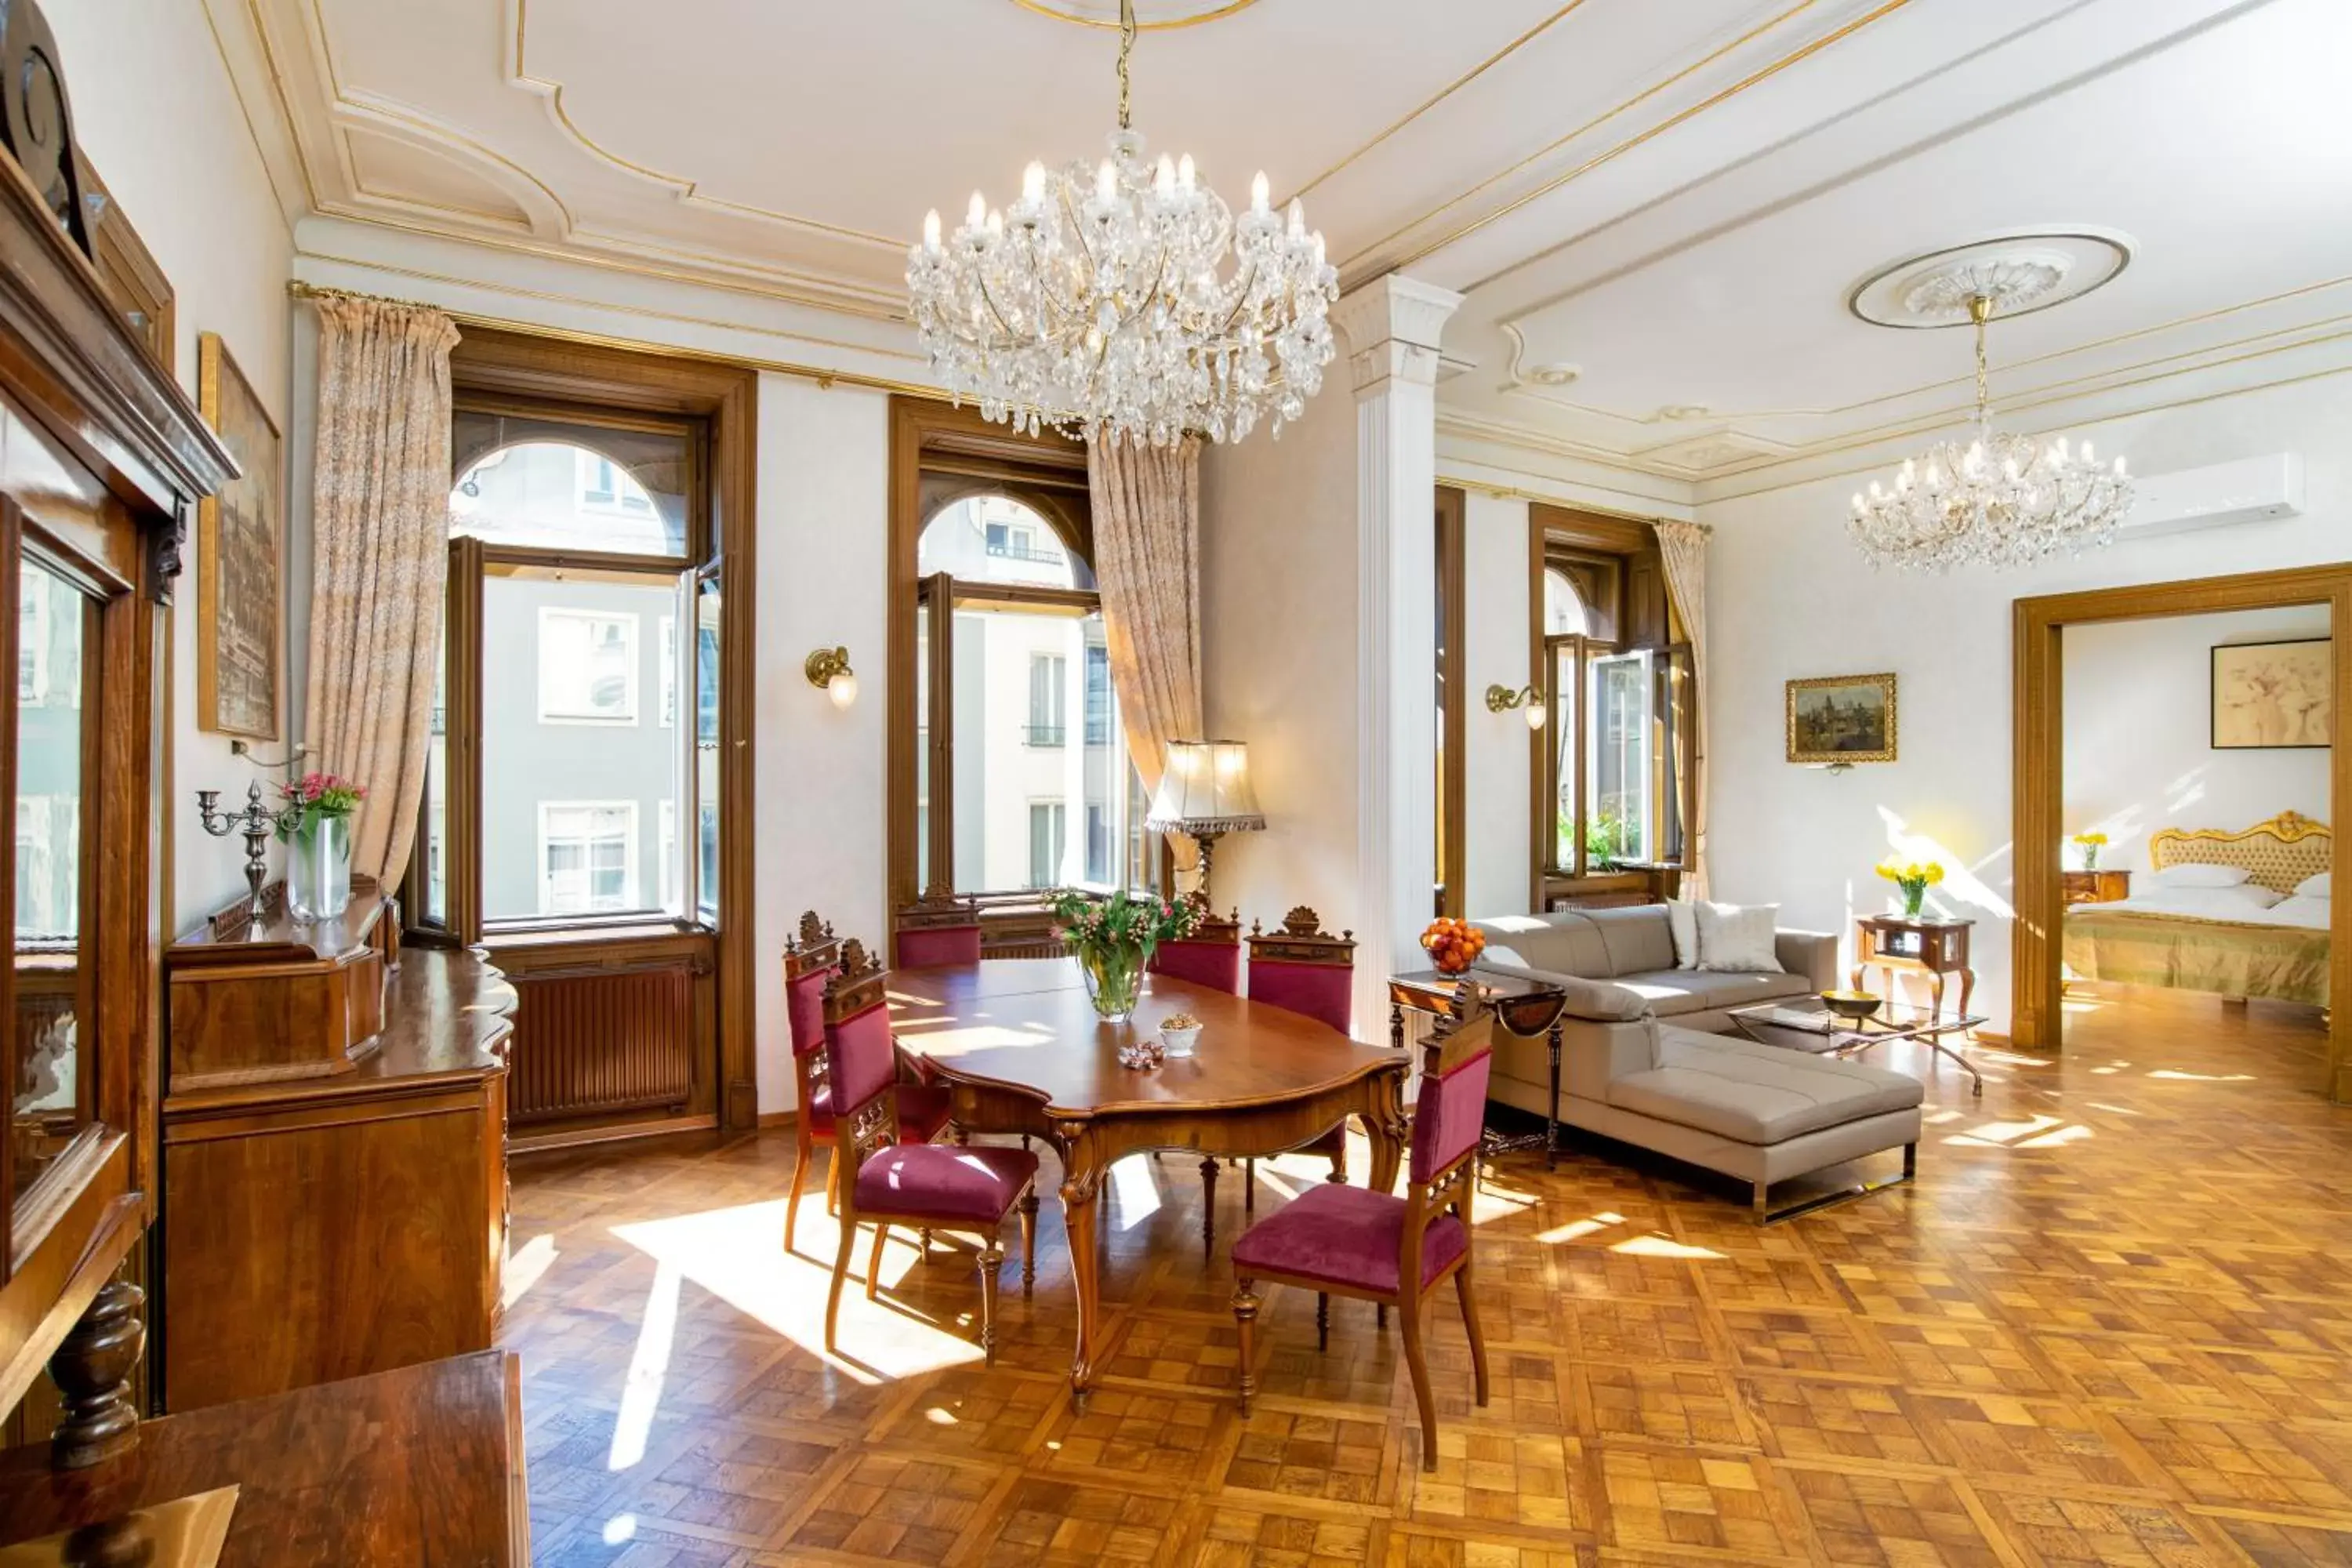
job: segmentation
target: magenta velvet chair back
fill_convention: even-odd
[[[977,901],[950,894],[934,894],[898,910],[896,958],[900,968],[976,963],[982,959],[982,932]]]
[[[896,1056],[883,982],[885,972],[868,959],[854,938],[844,944],[842,966],[826,985],[824,999],[824,1024],[829,1079],[835,1120],[845,1128],[856,1112],[877,1097],[887,1095],[896,1083]]]
[[[1482,1135],[1493,1058],[1490,1047],[1480,1045],[1461,1061],[1422,1081],[1413,1114],[1409,1172],[1411,1181],[1424,1184],[1441,1175],[1475,1148]]]
[[[1160,944],[1148,966],[1150,972],[1209,987],[1231,994],[1239,994],[1242,982],[1240,930],[1237,911],[1222,920],[1202,907],[1202,916],[1191,936]]]
[[[805,1058],[821,1050],[825,1043],[823,998],[826,982],[839,966],[841,946],[829,926],[812,910],[803,915],[796,936],[788,941],[784,956],[789,1037],[794,1058]]]
[[[1303,906],[1292,909],[1279,930],[1269,934],[1255,924],[1249,940],[1248,995],[1253,1002],[1262,1002],[1318,1019],[1342,1033],[1349,1032],[1352,1020],[1353,963],[1355,945],[1350,931],[1335,938],[1321,931],[1317,912]]]

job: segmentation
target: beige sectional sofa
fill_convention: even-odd
[[[1489,942],[1479,969],[1549,981],[1568,991],[1556,1114],[1561,1122],[1747,1181],[1759,1221],[1769,1216],[1767,1190],[1778,1182],[1883,1151],[1905,1151],[1904,1178],[1914,1173],[1924,1088],[1915,1078],[1860,1063],[1758,1043],[1738,1033],[1729,1008],[1811,994],[1836,985],[1837,940],[1823,933],[1780,931],[1775,945],[1782,973],[1748,973],[1676,969],[1672,932],[1664,905],[1478,920]],[[1540,1115],[1552,1097],[1547,1042],[1498,1034],[1491,1097]]]

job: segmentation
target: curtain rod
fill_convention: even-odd
[[[290,299],[313,300],[341,300],[440,310],[462,327],[507,331],[586,345],[766,371],[813,381],[827,390],[837,384],[945,403],[951,399],[940,388],[842,370],[563,328],[490,315],[439,304],[317,284],[298,279],[288,280],[287,292]],[[608,307],[625,314],[625,307]]]

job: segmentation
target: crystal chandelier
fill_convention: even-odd
[[[909,255],[908,279],[913,320],[934,366],[957,401],[974,400],[987,417],[1033,434],[1046,426],[1087,439],[1121,436],[1165,447],[1195,431],[1219,441],[1238,441],[1269,416],[1276,430],[1300,416],[1335,351],[1327,312],[1339,291],[1319,233],[1308,233],[1297,200],[1283,217],[1269,210],[1266,175],[1256,175],[1250,209],[1237,216],[1199,179],[1192,157],[1147,159],[1143,139],[1129,128],[1129,60],[1137,31],[1132,0],[1121,0],[1118,128],[1097,166],[1028,164],[1019,198],[1000,212],[975,192],[964,223],[946,236],[935,210]]]
[[[2133,502],[2133,488],[2121,458],[2103,468],[2087,440],[2073,447],[2063,435],[2050,442],[1993,430],[1990,418],[1986,327],[1998,303],[1999,284],[1971,286],[1964,300],[1976,342],[1976,396],[1973,437],[1965,447],[1948,438],[1905,463],[1888,489],[1874,479],[1867,494],[1853,495],[1848,529],[1873,564],[1939,571],[1959,565],[2021,566],[2059,551],[2073,552],[2108,543]]]

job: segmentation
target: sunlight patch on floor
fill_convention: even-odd
[[[864,1383],[885,1382],[981,1359],[980,1347],[887,1302],[867,1303],[863,1297],[864,1244],[856,1248],[838,1320],[841,1356],[827,1356],[824,1349],[824,1313],[831,1276],[830,1261],[837,1245],[837,1229],[823,1210],[823,1194],[810,1193],[798,1239],[803,1254],[787,1255],[781,1245],[785,1205],[782,1199],[612,1226],[612,1234],[779,1334]],[[910,1250],[893,1247],[893,1260]],[[978,1281],[970,1282],[976,1304]]]
[[[1612,1212],[1601,1212],[1584,1219],[1571,1222],[1538,1234],[1533,1239],[1539,1244],[1556,1246],[1571,1242],[1625,1223],[1623,1216]]]
[[[2094,1136],[2093,1129],[2077,1123],[2069,1123],[2063,1116],[2039,1115],[2021,1121],[1988,1122],[1944,1140],[1952,1146],[2002,1149],[2037,1149],[2059,1147]]]
[[[1110,1170],[1112,1194],[1119,1217],[1119,1229],[1130,1229],[1147,1220],[1161,1208],[1161,1197],[1150,1157],[1139,1154],[1116,1163]]]
[[[1608,1250],[1631,1256],[1683,1260],[1722,1260],[1728,1255],[1704,1247],[1678,1242],[1664,1235],[1654,1233],[1612,1245]]]
[[[2226,1074],[2204,1074],[2168,1068],[2152,1069],[2147,1076],[2154,1079],[2199,1082],[2257,1082],[2255,1075],[2242,1073]]]
[[[541,1279],[559,1255],[551,1234],[541,1234],[519,1247],[510,1249],[503,1269],[501,1309],[510,1309]]]
[[[674,1342],[682,1275],[675,1262],[661,1261],[642,1310],[638,1339],[625,1379],[608,1458],[608,1469],[615,1472],[630,1468],[643,1459],[652,1422],[660,1402]]]

